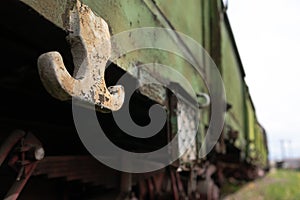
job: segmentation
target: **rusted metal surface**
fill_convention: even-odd
[[[160,80],[157,79],[159,78],[158,76],[154,77],[155,76],[151,75],[151,72],[147,72],[146,70],[142,68],[138,68],[137,76],[141,87],[139,87],[139,91],[144,95],[149,97],[151,99],[161,104],[161,105],[165,105],[166,103],[166,89],[163,85],[164,83]],[[147,84],[147,83],[151,83],[152,84]]]
[[[21,138],[25,136],[25,132],[18,130],[17,130],[10,134],[9,137],[1,144],[0,149],[0,167],[8,155],[11,150]]]
[[[12,186],[7,193],[4,199],[7,200],[13,200],[17,199],[22,190],[35,169],[39,161],[43,159],[44,155],[44,151],[40,142],[37,138],[30,133],[26,134],[22,131],[17,130],[12,133],[8,138],[4,144],[4,148],[1,151],[1,165],[7,155],[11,152],[13,152],[12,155],[8,161],[8,163],[14,170],[18,172],[17,178],[16,179]],[[16,143],[20,143],[18,146]],[[13,146],[17,145],[16,147]]]
[[[179,151],[180,155],[182,155],[180,159],[182,163],[189,163],[192,161],[197,159],[197,152],[195,136],[197,129],[199,117],[197,115],[197,108],[190,106],[187,102],[182,99],[178,99],[177,109],[177,113],[178,119],[177,117],[178,123],[177,121],[178,127],[178,137]]]
[[[150,176],[143,176],[146,174],[134,174],[140,178],[137,181],[138,185],[139,197],[138,199],[148,199],[152,200],[157,199],[188,199],[183,187],[183,184],[181,180],[180,176],[177,171],[176,173],[176,168],[170,167],[168,167],[163,170],[156,172],[152,172]]]
[[[110,110],[114,111],[120,109],[124,100],[124,88],[121,86],[112,86],[107,88],[104,78],[105,67],[111,53],[111,49],[110,36],[108,26],[104,20],[96,15],[86,6],[77,1],[65,14],[64,25],[69,33],[68,40],[70,44],[73,57],[74,66],[74,77],[71,76],[64,65],[62,57],[59,52],[49,52],[44,54],[39,57],[38,62],[39,74],[44,85],[48,92],[54,97],[61,100],[68,100],[72,97],[98,106],[98,110]]]
[[[48,157],[39,162],[39,164],[33,174],[34,176],[43,175],[47,175],[48,178],[63,178],[67,181],[72,181],[76,180],[85,183],[89,183],[95,185],[102,185],[108,188],[113,187],[117,187],[119,183],[118,176],[119,178],[119,172],[116,171],[104,166],[95,159],[90,156],[52,156]]]
[[[179,194],[176,181],[177,181],[173,171],[170,171],[170,177],[172,185],[173,199],[175,200],[179,200]]]
[[[16,180],[12,187],[11,187],[9,191],[4,199],[5,200],[16,200],[24,187],[28,180],[32,174],[37,165],[37,163],[33,163],[33,164],[28,166],[26,169],[26,175],[23,179],[19,180]]]
[[[212,175],[217,171],[217,167],[215,165],[211,165],[211,164],[207,166],[205,174],[205,179],[198,182],[198,185],[197,192],[201,193],[200,194],[201,199],[214,200],[218,200],[219,198],[219,187],[217,186],[212,178]]]

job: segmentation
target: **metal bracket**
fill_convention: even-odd
[[[91,104],[97,105],[96,110],[105,111],[109,110],[114,111],[120,109],[124,100],[124,88],[121,86],[112,86],[107,88],[104,78],[104,73],[107,61],[108,61],[111,54],[111,45],[109,29],[107,23],[101,18],[97,16],[86,6],[80,3],[80,1],[76,1],[69,8],[64,17],[64,26],[69,32],[67,39],[70,44],[73,57],[74,69],[74,77],[71,76],[64,65],[62,57],[59,52],[49,52],[42,55],[38,58],[38,66],[40,77],[44,86],[51,95],[56,98],[62,100],[70,100],[72,96],[75,98]]]
[[[199,93],[195,95],[198,97],[196,98],[201,99],[201,98],[205,99],[205,102],[203,103],[197,103],[199,104],[199,108],[202,109],[209,106],[210,104],[210,96],[208,94],[204,93]]]
[[[44,150],[41,143],[35,136],[30,133],[26,134],[25,132],[20,130],[16,130],[9,135],[0,147],[0,167],[9,155],[8,164],[10,166],[18,172],[18,175],[15,181],[7,193],[4,199],[7,200],[16,200],[36,167],[39,161],[44,158]]]

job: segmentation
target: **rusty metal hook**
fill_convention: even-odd
[[[71,76],[64,65],[62,57],[59,52],[49,52],[41,55],[38,59],[38,66],[40,77],[44,86],[51,95],[56,98],[62,100],[68,100],[72,97],[98,106],[97,109],[101,111],[108,110],[114,111],[120,109],[124,100],[124,88],[121,86],[112,86],[107,88],[104,78],[104,73],[107,62],[111,54],[111,48],[110,35],[108,26],[104,20],[93,13],[90,8],[80,3],[80,0],[75,3],[66,14],[65,19],[65,28],[69,31],[69,35],[67,38],[71,46],[71,51],[73,56],[74,68],[74,77]]]

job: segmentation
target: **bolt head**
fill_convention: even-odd
[[[45,154],[45,152],[43,148],[41,147],[36,147],[34,153],[34,158],[37,160],[42,160],[44,158]]]

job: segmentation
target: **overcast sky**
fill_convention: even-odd
[[[280,140],[285,140],[285,157],[300,157],[300,54],[300,0],[251,0],[247,1],[235,0],[228,0],[228,14],[233,31],[246,74],[246,81],[250,89],[250,92],[253,99],[257,114],[259,120],[266,129],[268,134],[270,153],[270,159],[282,159],[282,154]]]

